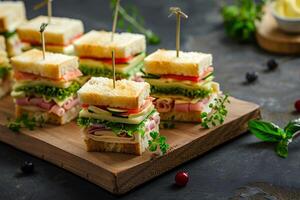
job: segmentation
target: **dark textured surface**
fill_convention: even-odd
[[[300,116],[292,112],[295,99],[300,99],[300,60],[295,57],[284,57],[267,54],[254,45],[245,45],[237,44],[225,37],[221,22],[221,18],[218,13],[221,5],[221,0],[156,1],[142,0],[125,0],[122,4],[135,2],[145,17],[146,24],[161,36],[163,41],[160,45],[148,47],[150,53],[157,48],[175,48],[175,37],[174,33],[175,25],[174,19],[167,18],[169,6],[179,5],[191,18],[182,22],[182,49],[207,52],[213,53],[217,80],[221,83],[222,89],[239,98],[255,102],[262,106],[263,117],[276,123],[283,125],[289,120]],[[300,141],[299,137],[290,147],[290,156],[286,159],[281,159],[274,154],[273,146],[261,143],[251,135],[247,134],[210,152],[203,156],[177,168],[142,186],[121,198],[126,199],[227,199],[236,195],[235,190],[252,182],[265,182],[289,188],[300,188],[300,172],[299,168],[300,160]],[[41,160],[21,152],[1,143],[0,148],[0,199],[12,199],[16,200],[23,199],[73,199],[112,199],[117,198],[102,189],[68,172]],[[94,29],[110,29],[112,21],[108,1],[76,0],[56,0],[54,4],[54,14],[58,16],[65,16],[79,18],[84,21],[86,30]],[[173,186],[174,177],[177,170],[187,170],[191,176],[187,187],[179,189]],[[35,175],[23,177],[19,173],[19,168],[26,159],[34,162],[36,171]],[[244,85],[245,73],[253,70],[259,71],[259,81],[252,85]],[[271,73],[264,72],[266,61],[270,58],[275,58],[280,62],[279,70]],[[28,17],[33,17],[44,11],[29,12],[37,1],[26,0],[28,11]],[[300,199],[296,197],[290,198],[286,195],[282,198],[277,195],[277,199]],[[240,196],[234,199],[248,199]]]

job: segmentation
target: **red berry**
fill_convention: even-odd
[[[178,172],[175,177],[175,179],[176,185],[180,186],[184,186],[188,183],[189,177],[188,173],[186,172]]]
[[[300,112],[300,100],[297,100],[295,103],[295,108],[297,112]]]

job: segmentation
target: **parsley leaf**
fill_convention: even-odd
[[[209,114],[205,112],[201,113],[201,118],[202,122],[201,123],[202,127],[207,128],[207,129],[213,126],[216,126],[223,123],[228,112],[225,104],[228,103],[230,103],[228,94],[227,94],[223,96],[218,97],[220,98],[215,99],[215,103],[211,103],[209,106],[212,110],[213,111]]]
[[[157,151],[158,147],[162,153],[165,154],[169,148],[169,144],[166,143],[166,137],[159,135],[159,133],[155,131],[156,132],[151,132],[150,135],[152,139],[148,141],[149,145],[149,150],[153,152]]]
[[[34,117],[32,117],[30,118],[28,114],[23,114],[14,121],[9,122],[7,126],[8,128],[14,132],[19,132],[21,128],[26,128],[30,130],[34,130],[36,126],[42,127],[42,126],[45,122],[44,118],[41,116],[38,120]]]

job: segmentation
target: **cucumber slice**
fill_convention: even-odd
[[[88,109],[88,111],[92,113],[103,114],[111,115],[111,113],[107,111],[102,109],[95,106],[89,106]]]
[[[114,108],[109,108],[108,106],[107,110],[113,113],[125,113],[128,111],[126,110]]]

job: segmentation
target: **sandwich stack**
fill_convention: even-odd
[[[22,44],[16,32],[17,27],[19,26],[26,21],[26,13],[24,3],[21,1],[1,1],[0,4],[0,34],[4,36],[6,39],[6,49],[9,57],[17,55],[21,53],[22,53]]]
[[[67,18],[55,17],[51,17],[51,23],[47,25],[47,30],[45,31],[46,51],[58,53],[69,54],[73,54],[74,52],[73,42],[77,39],[83,34],[84,30],[83,24],[80,20]],[[18,27],[17,31],[20,38],[22,42],[29,44],[33,48],[40,48],[41,44],[40,29],[40,25],[43,23],[47,23],[49,17],[45,16],[39,16]]]
[[[11,94],[14,99],[16,107],[16,116],[20,117],[25,114],[36,119],[40,119],[45,122],[56,124],[64,124],[77,117],[80,107],[79,100],[77,96],[77,92],[83,84],[80,78],[82,74],[78,68],[78,57],[46,52],[43,60],[43,52],[39,50],[33,49],[11,59],[11,61],[14,71],[15,84],[13,86],[13,90]]]
[[[210,113],[211,111],[209,104],[214,103],[216,98],[220,95],[219,84],[213,81],[212,54],[207,54],[195,52],[181,52],[179,57],[176,56],[176,51],[166,50],[158,50],[145,58],[145,70],[146,74],[144,78],[151,86],[151,96],[157,99],[154,102],[156,108],[160,115],[162,120],[169,120],[189,122],[201,122],[201,113],[203,112]]]
[[[6,50],[5,39],[3,36],[0,36],[0,98],[2,97],[10,91],[11,87],[11,70],[8,57],[7,56]]]
[[[143,61],[145,56],[146,46],[146,41],[145,36],[140,34],[124,33],[114,33],[114,41],[111,40],[112,34],[111,32],[99,31],[91,31],[83,36],[75,42],[75,49],[76,53],[80,58],[80,69],[84,75],[88,76],[113,78],[112,61],[112,50],[115,50],[116,54],[115,65],[116,75],[117,79],[134,79],[136,74],[140,71],[143,65]]]
[[[136,82],[123,79],[115,81],[115,89],[113,86],[113,81],[114,80],[102,77],[93,77],[77,92],[82,106],[79,116],[78,123],[83,129],[84,138],[88,151],[113,152],[126,153],[140,155],[148,148],[151,132],[158,132],[160,119],[159,115],[156,111],[152,103],[152,99],[149,95],[150,89],[150,84],[143,82]]]

